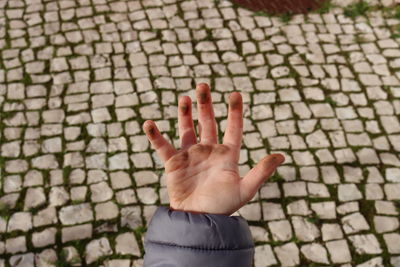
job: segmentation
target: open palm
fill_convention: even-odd
[[[252,199],[261,185],[276,169],[285,160],[281,154],[272,154],[264,158],[242,178],[239,175],[238,165],[243,129],[243,106],[241,94],[237,92],[230,93],[228,121],[222,144],[218,144],[217,131],[211,98],[210,89],[207,84],[202,83],[198,85],[196,89],[200,141],[198,144],[192,117],[191,98],[187,96],[180,97],[178,105],[178,120],[181,148],[178,152],[161,134],[153,121],[147,120],[143,126],[145,133],[165,165],[168,192],[171,209],[193,212],[231,215]]]

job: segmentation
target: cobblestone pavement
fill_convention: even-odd
[[[268,182],[264,184],[252,201],[237,212],[248,220],[256,244],[254,266],[400,266],[400,236],[399,223],[400,201],[400,71],[399,27],[400,9],[373,6],[365,15],[356,16],[360,9],[334,7],[327,13],[321,11],[306,15],[271,17],[239,8],[226,1],[133,0],[129,1],[94,0],[0,0],[0,135],[1,168],[0,205],[0,266],[77,266],[81,265],[131,267],[142,266],[143,235],[156,206],[168,203],[163,166],[146,139],[141,126],[146,119],[153,119],[165,135],[178,147],[177,125],[177,100],[180,95],[190,95],[195,102],[195,83],[210,83],[221,141],[227,117],[227,98],[233,90],[241,90],[244,101],[245,130],[240,165],[242,176],[267,153],[278,152],[286,154],[286,162]]]

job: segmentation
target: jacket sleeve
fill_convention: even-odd
[[[231,216],[215,214],[203,214],[172,210],[164,206],[158,207],[149,224],[147,232],[144,239],[144,247],[145,251],[144,260],[144,267],[233,267],[251,267],[254,253],[254,245],[249,227],[246,220],[239,216]]]

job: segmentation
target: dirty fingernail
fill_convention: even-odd
[[[150,126],[148,129],[148,133],[152,136],[154,136],[155,132],[155,130],[153,126]]]
[[[276,154],[273,156],[273,160],[274,164],[278,165],[282,164],[285,160],[284,156],[280,154]]]
[[[201,94],[200,92],[200,102],[201,104],[205,104],[207,102],[208,98],[208,96],[206,92],[202,92]]]
[[[181,110],[184,116],[185,115],[186,115],[188,111],[189,108],[188,105],[184,104],[183,106],[182,104]]]
[[[239,109],[240,105],[240,101],[238,100],[232,100],[231,99],[230,104],[231,109]]]

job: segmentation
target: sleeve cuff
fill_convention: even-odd
[[[218,214],[196,213],[172,210],[169,207],[159,206],[151,219],[145,238],[145,242],[177,246],[191,248],[211,250],[236,250],[254,248],[254,245],[249,227],[246,220],[239,216],[230,216]]]

